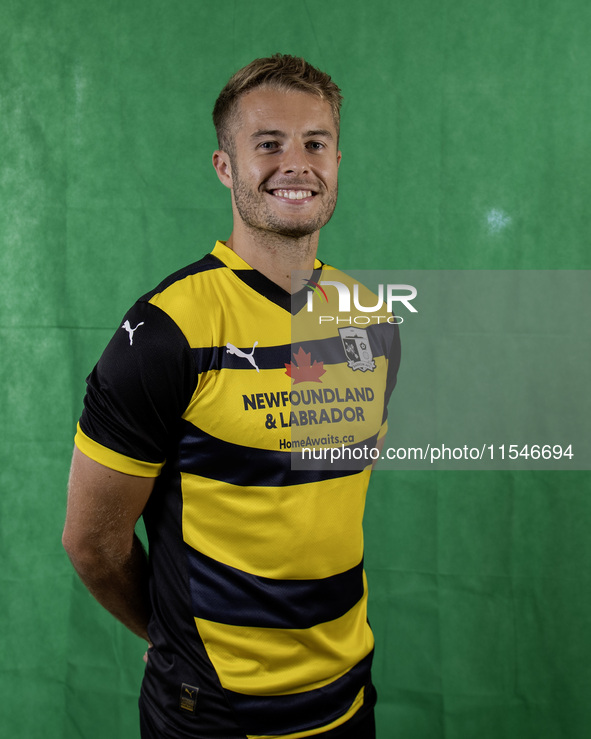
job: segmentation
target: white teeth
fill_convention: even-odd
[[[295,190],[281,190],[275,190],[274,194],[279,197],[292,200],[299,200],[313,196],[311,191]]]

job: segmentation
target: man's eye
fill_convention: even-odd
[[[322,142],[314,141],[310,141],[312,142],[308,142],[307,146],[311,149],[317,151],[321,150],[325,148],[324,144]]]
[[[278,145],[277,142],[271,141],[267,141],[259,143],[259,148],[266,150],[271,150],[276,149]]]

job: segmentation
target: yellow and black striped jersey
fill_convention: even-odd
[[[368,327],[364,335],[372,347],[372,372],[352,371],[355,343],[345,342],[337,326],[322,326],[317,336],[291,338],[292,312],[305,307],[306,288],[299,301],[252,268],[219,241],[212,253],[164,281],[132,306],[90,377],[75,444],[88,456],[110,468],[133,475],[158,478],[144,514],[149,543],[152,613],[149,631],[152,644],[140,698],[163,733],[183,737],[309,737],[342,724],[374,701],[370,673],[374,639],[367,621],[367,588],[363,567],[362,518],[370,470],[367,464],[346,469],[322,465],[299,470],[291,461],[309,434],[309,443],[346,438],[349,444],[375,443],[385,424],[385,402],[394,385],[399,358],[398,333],[390,324]],[[329,268],[317,260],[313,279],[317,283]],[[321,341],[329,348],[321,367],[315,357]]]

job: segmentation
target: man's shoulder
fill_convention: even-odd
[[[186,266],[176,271],[164,279],[152,290],[141,297],[139,301],[146,302],[150,302],[157,295],[162,294],[190,278],[218,269],[226,267],[222,261],[211,253],[209,253],[197,261]]]
[[[195,262],[173,273],[160,282],[157,286],[139,299],[132,310],[134,316],[153,315],[154,311],[166,315],[179,329],[191,346],[201,345],[211,340],[211,336],[203,332],[210,331],[212,326],[219,322],[219,317],[224,301],[231,287],[228,283],[228,273],[232,271],[219,256],[212,252]]]

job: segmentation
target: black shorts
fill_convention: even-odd
[[[374,710],[372,709],[360,718],[356,716],[342,726],[322,734],[315,735],[309,739],[375,739],[376,735]]]
[[[373,707],[369,712],[361,711],[361,716],[356,715],[344,725],[324,733],[315,735],[310,739],[375,739],[376,735],[374,710]],[[144,714],[140,711],[140,721],[141,739],[177,739],[169,735],[163,735]]]

